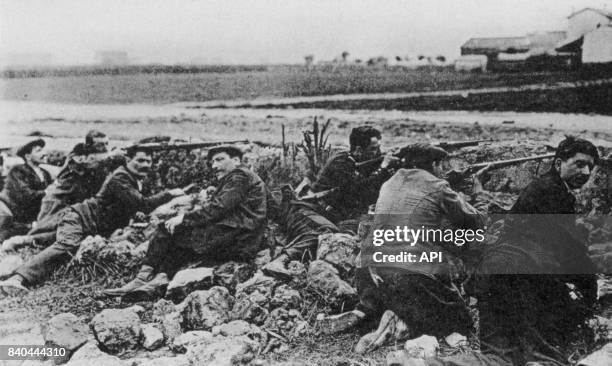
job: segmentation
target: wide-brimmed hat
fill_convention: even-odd
[[[17,156],[24,158],[25,155],[31,153],[34,147],[38,146],[42,147],[41,148],[45,146],[45,141],[42,139],[37,139],[32,141],[31,141],[20,147],[17,151]]]

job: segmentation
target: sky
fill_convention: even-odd
[[[232,63],[237,64],[272,63],[302,63],[305,55],[313,54],[316,61],[333,59],[346,50],[352,59],[359,58],[427,55],[432,56],[443,55],[450,59],[457,58],[461,44],[471,37],[520,36],[530,32],[567,29],[567,15],[586,7],[606,8],[612,12],[612,0],[98,0],[0,0],[0,59],[5,61],[13,57],[38,57],[54,64],[72,65],[95,63],[95,51],[126,51],[131,63]]]

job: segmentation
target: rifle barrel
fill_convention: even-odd
[[[527,157],[504,160],[500,160],[496,161],[479,163],[473,164],[469,166],[469,170],[478,170],[490,165],[494,168],[500,168],[525,162],[536,160],[541,160],[551,158],[555,156],[554,152],[549,154],[546,154]]]
[[[136,146],[148,148],[154,151],[176,150],[179,149],[188,149],[188,150],[206,147],[228,144],[249,143],[249,140],[234,140],[230,141],[212,141],[193,143],[179,143],[175,144],[159,143],[151,143],[137,144],[132,146]]]

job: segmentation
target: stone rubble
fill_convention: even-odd
[[[214,326],[222,324],[230,320],[230,312],[234,303],[234,299],[225,287],[216,286],[208,290],[195,291],[188,295],[184,302],[184,306],[181,313],[183,317],[184,321],[183,325],[185,330],[209,330]]]
[[[108,350],[112,353],[118,353],[130,349],[136,348],[140,344],[141,328],[140,319],[136,313],[128,309],[106,309],[94,317],[90,324],[92,330],[96,339],[103,348]]]
[[[213,269],[202,267],[200,268],[193,268],[182,270],[176,273],[168,285],[166,292],[166,298],[170,299],[176,302],[184,300],[187,295],[197,290],[206,290],[213,286]]]

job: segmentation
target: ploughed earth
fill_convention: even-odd
[[[120,286],[134,277],[156,224],[204,199],[195,193],[158,208],[143,221],[118,230],[111,238],[88,237],[68,264],[57,268],[50,279],[23,296],[0,298],[0,344],[31,345],[56,344],[67,346],[72,354],[69,364],[146,365],[221,365],[242,364],[265,365],[367,365],[384,364],[390,352],[404,349],[407,338],[361,356],[352,351],[359,338],[377,324],[366,324],[341,334],[329,335],[315,322],[319,313],[335,314],[355,305],[354,273],[360,245],[358,230],[320,236],[316,260],[304,264],[297,261],[285,263],[289,273],[279,276],[265,266],[286,240],[276,223],[270,222],[266,242],[271,249],[262,250],[254,264],[231,262],[210,268],[193,262],[170,283],[166,299],[139,299],[109,298],[102,294],[102,289]],[[158,134],[184,140],[251,140],[241,145],[247,152],[245,161],[262,176],[276,196],[282,184],[297,186],[310,167],[301,144],[303,131],[313,131],[313,116],[317,116],[319,129],[330,119],[326,133],[333,148],[346,144],[350,129],[368,123],[382,130],[384,148],[392,150],[413,142],[486,140],[474,146],[450,148],[452,168],[461,169],[471,164],[549,154],[566,133],[593,140],[605,157],[612,148],[612,130],[595,122],[598,116],[560,115],[541,114],[542,123],[536,114],[433,114],[409,114],[400,112],[273,110],[268,111],[197,109],[175,106],[162,111],[133,110],[106,117],[91,110],[23,111],[0,121],[7,132],[4,143],[24,141],[28,134],[45,135],[54,149],[66,151],[92,127],[107,132],[116,145]],[[600,301],[592,325],[595,342],[577,344],[574,349],[562,350],[572,364],[612,341],[612,281],[603,273],[612,273],[612,222],[610,218],[611,169],[601,166],[577,195],[581,221],[591,232],[586,243],[599,269]],[[165,187],[180,187],[195,180],[202,189],[213,183],[204,162],[205,150],[158,153],[154,172],[144,187],[153,192]],[[523,187],[550,167],[550,158],[496,169],[487,174],[484,186],[492,203],[491,211],[510,207]],[[438,339],[430,352],[446,355],[462,353],[476,345],[449,330],[449,337]],[[27,248],[19,252],[0,256],[0,271],[5,275],[35,252]],[[473,192],[469,180],[460,186],[467,197]],[[20,361],[0,361],[15,365]]]

